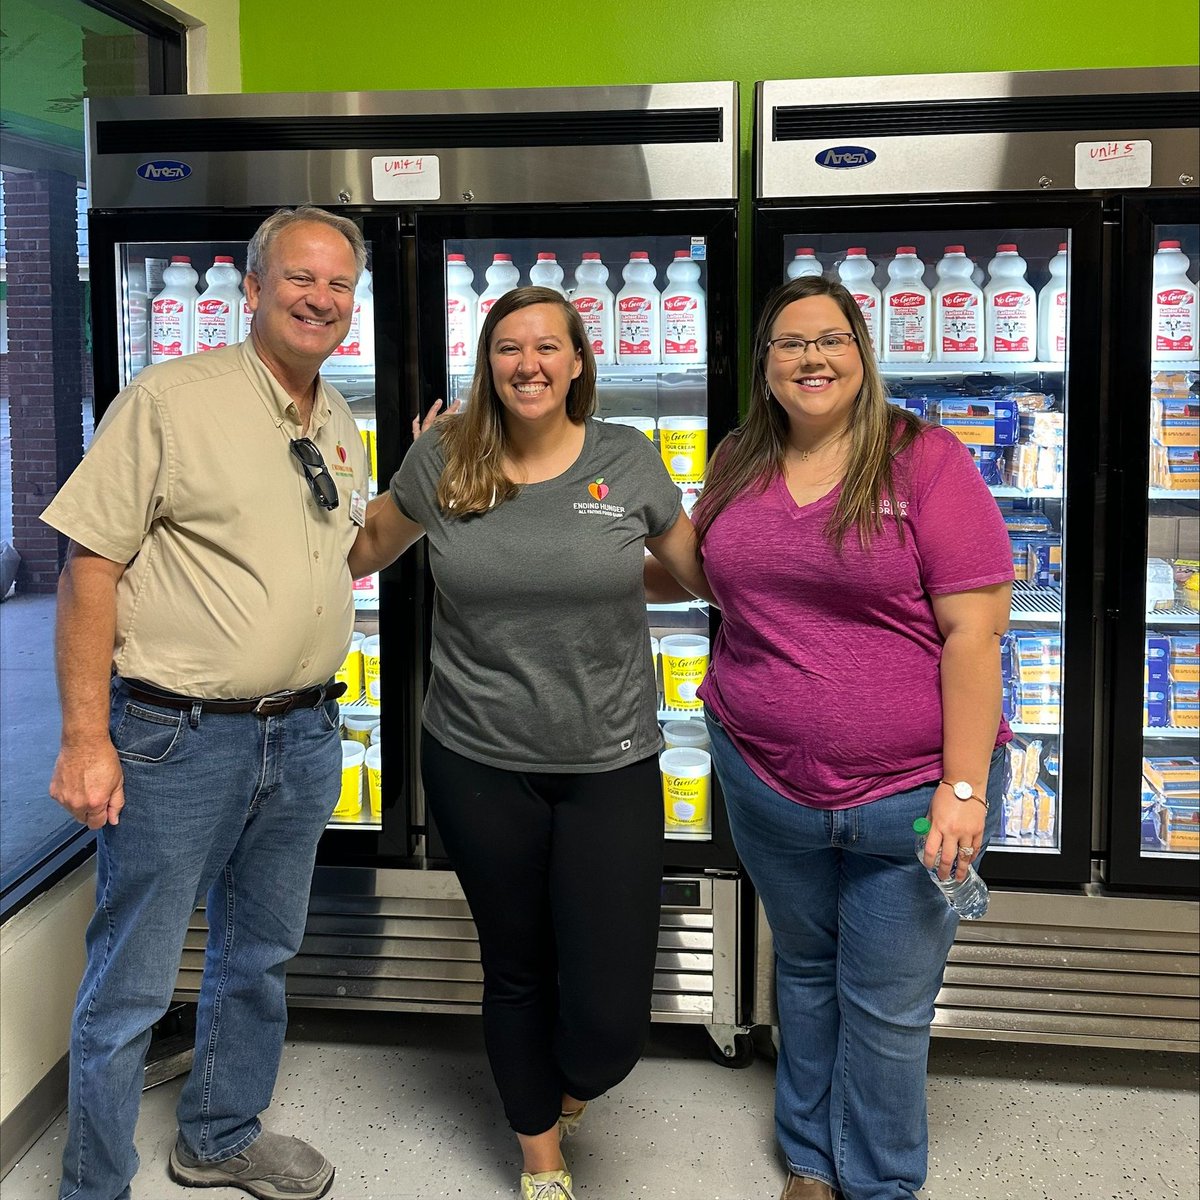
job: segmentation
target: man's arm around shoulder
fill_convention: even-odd
[[[127,565],[102,557],[73,542],[58,585],[55,659],[62,718],[61,745],[50,786],[50,795],[77,820],[96,830],[107,823],[117,824],[123,804],[123,772],[109,734],[109,689],[116,628],[116,589]]]

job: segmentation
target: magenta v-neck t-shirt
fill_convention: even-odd
[[[1011,548],[1003,520],[967,449],[949,432],[930,427],[896,459],[894,490],[905,536],[896,529],[892,504],[885,502],[883,529],[864,550],[852,530],[839,553],[824,533],[841,487],[810,505],[798,507],[779,475],[763,490],[748,488],[718,515],[704,538],[704,568],[723,615],[707,676],[698,692],[756,775],[781,794],[813,808],[849,808],[942,778],[942,719],[939,668],[943,643],[930,598],[1012,581]],[[1002,719],[995,739],[998,747],[1012,738]]]

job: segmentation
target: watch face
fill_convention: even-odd
[[[958,781],[953,786],[953,791],[956,797],[961,800],[971,799],[972,791],[971,783],[965,781]]]

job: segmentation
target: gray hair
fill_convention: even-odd
[[[301,222],[312,222],[327,225],[345,237],[352,249],[356,265],[355,278],[356,283],[366,265],[367,253],[362,234],[354,222],[315,206],[302,205],[294,209],[282,208],[277,210],[261,224],[249,242],[247,253],[246,272],[252,273],[261,280],[265,272],[274,240],[286,228]]]

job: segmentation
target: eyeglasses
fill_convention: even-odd
[[[857,340],[854,334],[847,333],[831,333],[812,339],[789,336],[773,339],[767,343],[775,358],[782,362],[791,361],[803,357],[807,351],[808,346],[813,345],[824,357],[836,357],[844,354],[852,343]]]
[[[304,437],[290,440],[290,451],[299,461],[303,467],[308,484],[318,505],[327,510],[335,510],[340,503],[336,485],[327,468],[319,449],[310,438]]]

